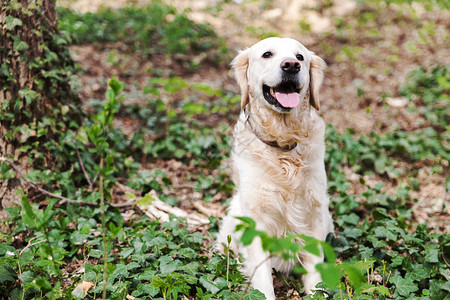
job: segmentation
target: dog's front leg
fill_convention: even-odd
[[[304,285],[304,290],[305,294],[311,294],[314,290],[315,287],[317,283],[321,282],[321,278],[320,274],[315,268],[316,265],[322,262],[323,262],[323,255],[319,256],[316,256],[312,254],[308,253],[304,253],[301,255],[302,263],[303,267],[306,269],[307,273],[302,277]]]
[[[275,296],[273,287],[272,270],[272,266],[271,259],[268,253],[264,251],[261,246],[261,241],[259,237],[258,237],[253,240],[252,244],[245,248],[244,254],[244,258],[245,272],[249,279],[252,287],[259,290],[265,295],[267,300],[275,300]]]

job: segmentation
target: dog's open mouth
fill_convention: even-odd
[[[275,87],[270,87],[264,84],[263,85],[263,94],[265,99],[268,103],[280,108],[285,111],[288,111],[298,106],[300,99],[300,89],[296,83],[292,81],[288,81],[282,83]]]

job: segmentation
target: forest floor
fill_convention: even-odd
[[[399,88],[407,79],[407,74],[419,67],[425,68],[450,62],[449,19],[448,11],[428,10],[417,4],[410,6],[382,5],[382,17],[375,17],[372,12],[361,11],[356,2],[349,0],[334,1],[334,5],[321,1],[276,1],[270,3],[253,1],[241,3],[227,2],[174,0],[169,2],[180,10],[187,9],[187,15],[196,22],[211,24],[217,34],[225,40],[228,50],[221,63],[211,64],[199,57],[189,58],[200,62],[199,67],[193,70],[170,56],[148,57],[136,53],[132,54],[122,43],[92,44],[71,46],[74,60],[83,68],[80,77],[82,99],[101,99],[105,91],[105,81],[113,75],[127,83],[128,91],[142,89],[151,77],[148,70],[162,70],[166,74],[178,76],[190,83],[201,82],[222,90],[239,93],[229,63],[237,51],[251,45],[264,37],[272,35],[295,38],[324,59],[328,65],[321,94],[321,114],[327,123],[331,124],[341,132],[349,128],[363,135],[388,131],[412,131],[421,126],[421,119],[407,109],[408,100],[399,94]],[[450,198],[445,189],[445,175],[417,165],[420,188],[412,195],[417,201],[413,210],[416,220],[420,223],[427,221],[430,226],[437,226],[445,231],[450,232],[449,212]],[[151,164],[143,165],[143,169],[157,167],[165,170],[172,181],[184,186],[186,169],[179,168],[176,161],[162,161]],[[94,11],[104,5],[120,7],[132,1],[88,1],[80,0],[62,4],[81,11]],[[373,176],[364,178],[367,184],[383,181],[385,191],[395,191],[408,177],[393,180],[389,177]],[[347,178],[353,185],[349,192],[360,193],[360,175],[350,168],[345,171]],[[139,126],[138,121],[128,118],[119,118],[121,129],[130,136]],[[189,204],[199,199],[201,195],[181,188],[179,198],[190,199],[179,205],[186,209],[192,209]],[[214,203],[219,207],[222,200],[219,195]],[[138,5],[143,5],[147,1],[139,1]],[[229,120],[213,120],[227,122],[232,125]]]
[[[323,281],[314,298],[348,298],[443,299],[449,292],[450,174],[450,104],[450,6],[441,1],[415,1],[353,0],[58,0],[60,38],[56,41],[68,44],[77,72],[69,78],[73,88],[80,96],[84,115],[79,126],[70,118],[71,130],[61,130],[59,138],[48,143],[58,160],[69,163],[52,171],[33,168],[26,177],[55,192],[51,197],[68,197],[59,202],[32,188],[22,199],[22,206],[9,209],[10,218],[0,236],[0,293],[12,298],[63,297],[98,296],[105,286],[110,298],[155,297],[193,299],[261,299],[264,295],[250,288],[239,270],[239,256],[231,251],[225,254],[216,253],[212,246],[234,188],[230,156],[232,132],[240,111],[240,92],[229,64],[239,51],[269,36],[292,37],[326,61],[325,79],[321,91],[319,113],[327,123],[325,165],[335,232],[320,244],[327,259],[320,267]],[[299,299],[304,291],[298,273],[288,278],[274,272],[277,299]],[[304,251],[320,253],[318,243],[314,249],[303,247]],[[51,121],[36,122],[44,128]],[[43,70],[43,77],[54,74]]]

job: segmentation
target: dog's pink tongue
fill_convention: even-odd
[[[275,92],[276,99],[277,99],[280,104],[284,107],[288,108],[292,108],[297,107],[300,101],[300,97],[299,93],[285,93]]]

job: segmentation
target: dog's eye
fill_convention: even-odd
[[[303,55],[301,54],[297,54],[296,57],[298,60],[303,61],[304,59]]]
[[[261,56],[264,58],[269,58],[273,55],[272,52],[268,51],[266,52]]]

